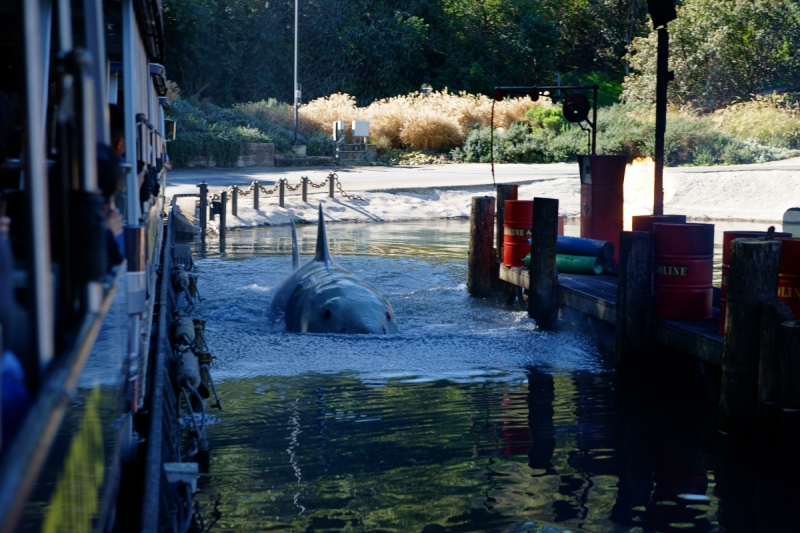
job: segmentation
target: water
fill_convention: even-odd
[[[468,223],[461,220],[396,224],[328,225],[332,254],[344,266],[383,292],[395,308],[402,333],[392,336],[299,335],[270,330],[265,321],[270,292],[291,270],[289,230],[283,227],[229,233],[227,256],[210,253],[196,260],[204,301],[196,314],[208,320],[208,338],[215,356],[213,371],[224,407],[209,420],[211,463],[196,499],[204,525],[210,530],[265,531],[588,531],[639,532],[662,531],[782,531],[787,519],[779,510],[795,489],[789,475],[763,478],[779,464],[758,465],[753,454],[720,455],[713,395],[694,362],[680,365],[640,391],[616,388],[609,355],[588,337],[576,333],[539,331],[521,308],[508,308],[500,302],[468,298],[465,290]],[[317,227],[299,227],[301,261],[313,253]],[[755,529],[762,524],[778,524],[777,529]]]

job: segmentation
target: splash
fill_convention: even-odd
[[[644,215],[649,215],[653,214],[655,167],[654,161],[649,158],[636,158],[626,169],[623,191],[624,195],[623,218],[624,230],[631,230],[633,216]],[[671,177],[665,174],[663,180],[664,202],[665,206],[672,199],[676,190],[675,185]]]

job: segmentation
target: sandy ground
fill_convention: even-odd
[[[258,211],[253,208],[252,195],[238,197],[238,217],[228,213],[228,228],[283,224],[292,219],[315,221],[317,207],[321,202],[327,219],[332,221],[373,222],[469,217],[472,196],[491,194],[494,188],[490,164],[446,164],[421,166],[176,170],[169,173],[166,195],[197,193],[197,183],[205,180],[212,194],[236,185],[245,189],[256,179],[269,190],[278,179],[286,178],[291,186],[298,184],[303,175],[319,185],[334,171],[343,190],[362,198],[355,200],[342,197],[337,190],[335,199],[328,198],[328,187],[309,189],[308,202],[302,202],[299,191],[287,194],[285,208],[279,207],[277,192],[270,196],[261,195]],[[664,180],[665,213],[684,214],[695,220],[758,221],[780,223],[786,208],[800,206],[800,158],[766,164],[719,167],[683,167],[666,169]],[[578,216],[580,211],[580,185],[578,164],[530,164],[496,164],[494,183],[518,183],[520,200],[541,196],[560,199],[560,213],[572,217]],[[627,167],[625,181],[625,216],[652,213],[653,164],[639,163]],[[180,201],[184,212],[191,212],[194,199],[188,198]]]

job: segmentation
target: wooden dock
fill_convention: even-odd
[[[654,319],[654,341],[660,345],[693,355],[706,362],[721,366],[723,347],[723,336],[718,333],[719,319],[718,309],[715,308],[712,318],[704,320],[690,320],[684,321],[660,319]],[[596,319],[614,325],[616,321],[616,306],[618,283],[617,278],[612,276],[596,276],[559,273],[557,297],[559,307],[570,307]],[[527,268],[519,267],[509,267],[501,264],[499,268],[500,279],[525,289],[529,288],[529,272]]]

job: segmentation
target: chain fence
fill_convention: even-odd
[[[326,185],[330,185],[330,181],[333,180],[340,196],[355,201],[363,201],[364,198],[354,194],[350,194],[345,191],[336,173],[331,173],[320,183],[315,183],[306,176],[301,177],[300,182],[295,185],[290,185],[286,178],[282,178],[275,182],[272,188],[268,189],[266,187],[255,181],[247,189],[243,189],[237,186],[229,186],[227,191],[229,200],[235,189],[239,197],[247,197],[253,194],[257,187],[260,193],[266,196],[272,195],[279,191],[282,183],[287,191],[293,192],[301,189],[304,180],[313,188],[317,189],[322,188]],[[221,201],[220,193],[216,193],[211,197],[211,201]]]

